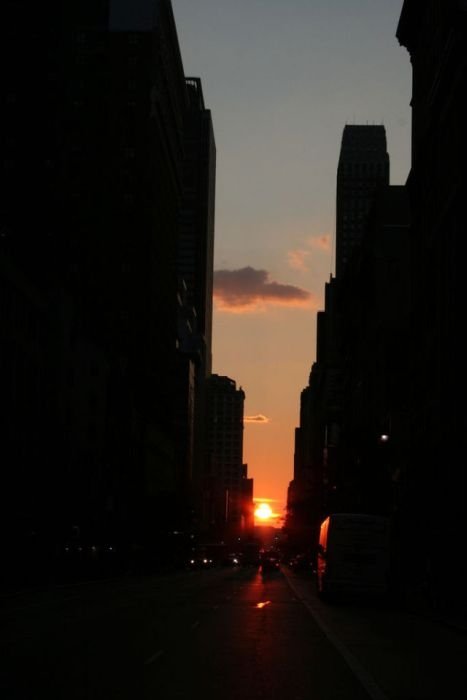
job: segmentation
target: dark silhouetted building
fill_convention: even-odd
[[[385,128],[381,125],[346,125],[343,132],[337,175],[336,230],[336,277],[341,277],[343,271],[350,258],[352,249],[362,241],[368,215],[375,191],[380,185],[389,185],[389,157],[387,152]]]
[[[245,394],[241,388],[237,389],[236,382],[228,377],[212,374],[207,383],[207,414],[208,438],[206,468],[203,480],[203,529],[222,535],[234,534],[241,532],[243,494],[244,490],[243,445],[243,423]]]
[[[340,293],[340,338],[342,346],[342,405],[338,447],[334,476],[334,489],[329,495],[330,509],[391,514],[396,506],[395,493],[401,467],[407,459],[409,432],[407,389],[411,376],[408,360],[408,345],[410,322],[409,247],[409,219],[407,193],[405,186],[387,186],[378,190],[372,203],[363,240],[347,269]]]
[[[410,239],[412,288],[410,358],[411,375],[409,400],[411,427],[411,452],[400,478],[400,496],[401,540],[405,540],[403,567],[412,587],[429,586],[431,597],[440,608],[449,605],[465,607],[466,567],[462,554],[464,534],[467,530],[467,478],[465,449],[463,443],[467,422],[465,396],[467,388],[466,336],[462,329],[466,311],[465,264],[467,248],[465,203],[467,198],[467,113],[465,95],[467,80],[467,7],[465,2],[450,0],[445,2],[405,0],[397,29],[397,40],[409,50],[412,69],[412,150],[411,169],[407,183],[410,201],[411,219]],[[448,577],[440,564],[440,558],[450,564]]]
[[[177,271],[180,283],[184,288],[184,310],[190,314],[190,334],[183,337],[181,362],[188,361],[194,365],[194,396],[193,433],[191,461],[191,490],[194,513],[193,525],[198,529],[202,507],[202,479],[207,440],[206,403],[206,379],[211,375],[212,357],[212,330],[214,239],[216,152],[211,113],[205,106],[201,83],[198,78],[186,78],[188,107],[185,119],[183,177],[183,195],[179,218],[179,230],[177,254]],[[181,399],[185,401],[183,393]]]
[[[311,369],[309,384],[301,393],[300,424],[296,431],[294,477],[289,487],[287,525],[288,537],[298,543],[307,541],[316,545],[320,523],[329,512],[338,510],[389,513],[395,508],[395,483],[399,474],[399,464],[406,458],[408,423],[406,399],[409,285],[408,280],[408,214],[405,188],[388,186],[389,166],[384,127],[345,126],[338,172],[337,220],[336,238],[341,244],[337,257],[338,274],[325,285],[325,309],[317,314],[317,337],[316,360]],[[391,435],[390,447],[381,436],[387,432]]]
[[[0,282],[7,291],[0,327],[2,362],[0,371],[9,388],[1,397],[2,413],[9,416],[9,437],[2,445],[2,463],[12,479],[4,496],[10,540],[45,539],[59,547],[71,531],[90,542],[118,541],[125,547],[156,544],[166,530],[188,526],[194,511],[192,480],[202,447],[203,383],[211,368],[212,282],[214,222],[215,149],[210,111],[204,107],[200,79],[185,78],[170,0],[113,0],[34,4],[17,0],[2,7],[2,41],[12,62],[2,76],[3,114],[6,136],[2,144],[3,193],[0,226]],[[35,491],[38,464],[42,464],[42,491]],[[14,323],[3,323],[7,316],[18,318]]]
[[[243,463],[242,471],[241,494],[241,534],[247,537],[252,537],[254,533],[254,502],[253,498],[254,490],[254,478],[248,478],[248,465]]]
[[[183,200],[180,215],[180,229],[178,241],[178,274],[185,282],[187,289],[187,304],[195,308],[197,315],[197,331],[202,352],[205,377],[211,375],[212,357],[212,324],[215,202],[216,150],[210,109],[205,108],[201,82],[198,78],[186,78],[186,85],[188,104],[184,141]]]

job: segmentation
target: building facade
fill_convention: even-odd
[[[401,482],[401,529],[412,534],[409,549],[417,552],[415,560],[409,560],[407,568],[415,586],[428,579],[432,598],[439,607],[462,604],[467,577],[464,563],[458,554],[467,525],[467,485],[465,452],[462,439],[467,423],[467,414],[464,397],[467,386],[467,373],[464,359],[467,349],[461,322],[466,313],[465,268],[466,247],[465,206],[467,191],[466,161],[467,151],[465,89],[467,81],[467,3],[456,0],[420,2],[405,0],[396,33],[399,43],[409,51],[412,68],[412,147],[411,170],[407,181],[411,213],[410,248],[412,291],[410,348],[412,373],[409,398],[412,441],[410,459]],[[453,565],[448,579],[438,573],[440,552]]]
[[[381,125],[346,125],[343,132],[337,174],[336,217],[336,277],[340,278],[350,258],[352,249],[361,243],[365,230],[367,218],[375,191],[379,186],[389,184],[389,157],[387,152],[385,128]]]
[[[407,378],[408,311],[409,295],[408,272],[408,214],[405,188],[388,186],[389,166],[384,127],[362,126],[345,126],[338,169],[336,236],[338,274],[325,285],[325,309],[317,314],[317,337],[316,360],[311,369],[309,384],[301,393],[300,425],[296,432],[294,479],[289,488],[288,530],[296,530],[295,539],[307,530],[309,540],[317,543],[320,522],[332,511],[347,510],[390,513],[395,506],[393,480],[397,478],[397,470],[407,451],[407,406],[404,382]],[[391,448],[379,441],[384,432],[391,432]]]
[[[1,323],[2,377],[25,388],[5,410],[10,411],[11,435],[2,452],[6,470],[31,477],[12,481],[9,536],[13,530],[19,539],[46,528],[41,502],[24,515],[25,504],[34,502],[35,464],[46,464],[43,483],[54,484],[51,515],[57,547],[72,529],[88,541],[119,540],[122,548],[153,543],[167,530],[186,524],[193,509],[191,484],[195,467],[196,436],[199,378],[209,374],[211,363],[212,275],[214,237],[215,149],[211,117],[202,100],[201,82],[185,78],[171,0],[106,1],[71,1],[67,3],[49,3],[35,9],[25,2],[6,3],[1,37],[12,58],[11,69],[2,76],[6,128],[1,163],[6,184],[2,205],[0,247],[2,286],[17,288],[9,296],[11,304],[30,309],[29,328]],[[10,345],[24,346],[22,335],[40,325],[40,331],[19,362],[14,359]],[[185,253],[184,266],[180,259],[182,221],[196,245]],[[27,459],[18,448],[19,443],[33,445]],[[38,369],[28,384],[25,365]],[[41,424],[43,437],[37,441],[32,432]]]
[[[207,383],[207,420],[208,432],[207,455],[203,484],[203,528],[219,534],[233,534],[241,531],[243,504],[244,478],[243,451],[243,423],[245,394],[241,388],[237,389],[236,382],[228,377],[212,374]]]

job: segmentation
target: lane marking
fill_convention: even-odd
[[[389,700],[389,698],[381,689],[369,672],[362,666],[358,660],[352,653],[334,633],[320,615],[308,601],[302,597],[299,591],[287,575],[286,578],[287,582],[297,597],[307,609],[324,634],[344,659],[351,670],[366,690],[372,700]]]
[[[155,661],[162,656],[163,652],[163,650],[159,650],[156,652],[150,657],[144,661],[144,665],[149,665],[153,663]]]

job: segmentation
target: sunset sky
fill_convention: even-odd
[[[299,419],[300,392],[307,384],[316,349],[316,311],[323,308],[324,286],[334,268],[333,247],[335,223],[336,172],[342,132],[346,123],[385,124],[391,167],[391,184],[404,184],[409,170],[411,70],[408,54],[398,43],[395,34],[403,0],[172,0],[185,74],[201,78],[206,105],[212,112],[217,151],[215,262],[215,301],[213,339],[213,372],[233,378],[245,392],[244,459],[254,480],[254,500],[268,502],[277,516],[284,516],[287,488],[293,474],[294,431]]]

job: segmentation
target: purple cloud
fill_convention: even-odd
[[[235,270],[220,269],[214,272],[214,297],[220,310],[237,312],[257,310],[263,308],[266,304],[273,305],[283,305],[299,307],[310,306],[312,295],[306,290],[290,285],[269,280],[269,273],[265,270],[258,270],[249,266]]]

